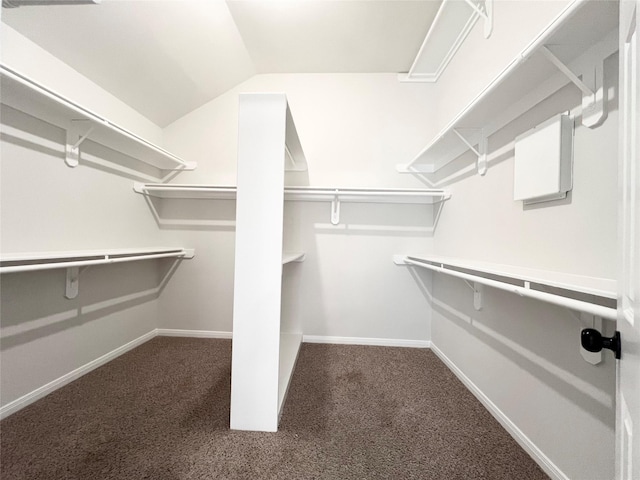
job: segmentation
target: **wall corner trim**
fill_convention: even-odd
[[[515,423],[490,400],[474,382],[470,379],[435,345],[432,342],[430,348],[438,357],[474,395],[502,426],[533,459],[539,465],[542,470],[554,480],[571,480],[568,476],[563,473],[561,469],[552,462],[536,444],[519,429]]]

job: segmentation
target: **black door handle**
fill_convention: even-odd
[[[617,330],[613,337],[603,337],[597,330],[590,328],[581,330],[581,344],[584,349],[591,352],[599,352],[604,348],[612,350],[615,354],[616,359],[621,359],[621,345],[620,334]]]

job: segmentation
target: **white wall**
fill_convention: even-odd
[[[134,179],[148,178],[153,172],[147,168],[137,173],[122,168],[132,160],[88,141],[83,144],[83,157],[78,167],[71,169],[64,164],[65,133],[62,129],[4,105],[1,112],[0,219],[0,244],[3,254],[14,253],[109,249],[158,246],[161,242],[159,231],[143,199],[131,190]],[[2,356],[0,381],[1,401],[3,407],[153,330],[157,320],[157,299],[162,279],[170,265],[168,261],[149,261],[108,266],[92,267],[81,273],[78,298],[71,300],[64,299],[65,271],[59,270],[1,275],[0,352]],[[15,67],[23,65],[28,73],[77,101],[89,100],[89,107],[136,132],[159,137],[161,130],[68,67],[3,25],[3,60]]]
[[[452,192],[452,199],[445,204],[434,238],[434,253],[442,255],[606,278],[615,278],[616,255],[617,55],[606,61],[607,85],[610,94],[609,117],[601,127],[592,130],[582,126],[579,107],[581,96],[571,84],[488,139],[490,165],[486,176],[472,175],[447,186]],[[604,363],[594,366],[584,361],[579,352],[579,331],[587,326],[577,313],[485,287],[484,305],[481,311],[474,310],[472,292],[464,282],[443,275],[433,274],[432,343],[524,437],[525,443],[550,465],[547,471],[560,477],[580,480],[613,478],[614,448],[615,361],[610,351],[604,353]],[[526,207],[513,200],[513,138],[563,110],[570,110],[577,115],[574,154],[574,187],[567,199]],[[468,43],[452,63],[439,85],[439,122],[443,125],[481,89],[465,61],[474,58],[474,65],[492,65],[479,73],[483,79],[491,78],[509,63],[511,50],[521,48],[542,25],[538,22],[545,7],[550,18],[561,2],[496,2],[496,36],[485,42]],[[509,42],[498,43],[505,17],[509,19]],[[473,162],[473,156],[468,155],[458,161],[460,165]],[[610,333],[614,326],[607,323],[605,333]]]
[[[177,154],[200,161],[198,170],[180,175],[176,182],[235,184],[238,96],[240,92],[285,91],[309,165],[309,172],[286,175],[289,185],[401,187],[422,186],[416,179],[396,174],[395,164],[411,157],[420,149],[431,121],[429,89],[422,86],[399,84],[395,75],[329,75],[258,75],[166,128],[165,144]],[[296,275],[296,285],[284,295],[287,308],[303,319],[305,335],[425,340],[429,338],[429,309],[422,291],[404,270],[393,265],[392,254],[429,248],[432,231],[431,207],[410,205],[342,204],[340,226],[331,225],[329,219],[330,203],[300,203],[286,204],[285,246],[291,250],[304,250],[307,254],[306,262],[286,267],[285,275]],[[234,240],[232,202],[188,200],[158,202],[164,229],[173,239],[197,248],[197,260],[179,271],[160,299],[163,313],[162,325],[166,328],[231,331]]]
[[[0,37],[2,45],[1,55],[3,64],[8,67],[38,82],[49,89],[77,103],[116,124],[158,145],[162,145],[162,130],[139,113],[114,96],[95,84],[24,36],[0,21]]]

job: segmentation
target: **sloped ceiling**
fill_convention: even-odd
[[[249,1],[193,0],[103,0],[99,5],[21,7],[13,9],[2,9],[2,21],[125,102],[158,125],[163,127],[257,73],[344,73],[407,72],[439,8],[441,0],[253,0]]]

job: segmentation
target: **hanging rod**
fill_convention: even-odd
[[[467,273],[450,268],[442,263],[433,264],[428,260],[422,260],[406,256],[393,260],[398,264],[407,264],[423,268],[480,284],[486,285],[498,289],[514,293],[522,297],[526,297],[578,311],[583,312],[603,318],[613,320],[617,319],[617,309],[567,297],[559,295],[531,289],[529,281],[524,281],[524,287],[522,287],[505,282]]]
[[[0,274],[67,268],[71,268],[116,263],[173,257],[186,259],[194,257],[194,249],[159,249],[155,250],[125,251],[103,253],[83,252],[66,252],[37,255],[9,256],[0,258]]]
[[[436,189],[403,189],[381,188],[353,188],[331,187],[300,187],[292,186],[284,188],[285,200],[314,201],[329,201],[337,195],[344,201],[381,202],[393,202],[394,197],[397,203],[428,203],[442,201],[449,199],[451,195],[448,190]],[[156,196],[162,198],[205,198],[232,199],[236,197],[237,190],[236,186],[221,186],[202,184],[154,184],[134,182],[134,191],[144,195]]]
[[[184,160],[128,130],[113,123],[107,119],[63,96],[32,79],[16,71],[4,64],[0,64],[0,73],[3,78],[3,103],[66,129],[72,133],[77,134],[69,125],[78,120],[89,121],[91,130],[74,138],[68,137],[68,148],[73,151],[86,139],[91,139],[106,146],[161,170],[193,170],[198,165],[194,162],[188,162]],[[16,103],[18,97],[27,99],[31,102],[26,109],[24,102]],[[66,163],[72,167],[78,164],[73,158]]]

